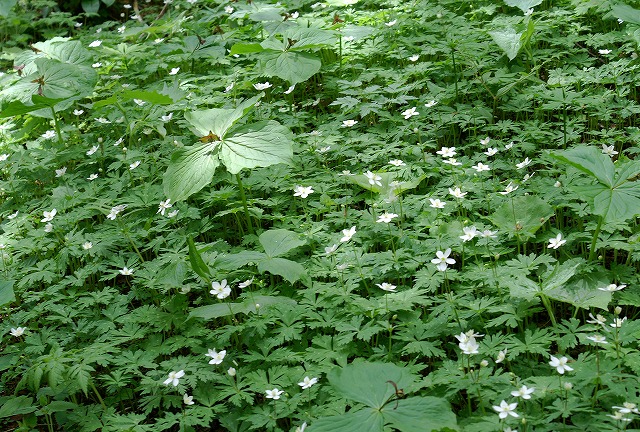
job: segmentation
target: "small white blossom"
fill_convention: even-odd
[[[364,173],[365,177],[367,177],[369,185],[373,185],[382,186],[381,179],[382,181],[382,177],[370,171],[366,171],[368,172]]]
[[[409,60],[412,62],[416,62],[419,58],[420,57],[417,53],[416,55],[413,55],[409,57]]]
[[[496,154],[498,151],[498,149],[496,148],[487,148],[487,149],[484,153],[488,156],[492,156]]]
[[[462,198],[468,193],[466,192],[462,192],[460,188],[458,187],[454,188],[456,189],[449,188],[449,194],[457,198]]]
[[[55,170],[56,176],[57,177],[61,177],[65,175],[67,170],[67,168],[66,166]]]
[[[469,241],[476,237],[479,233],[476,227],[474,226],[470,226],[472,227],[463,227],[463,229],[464,235],[458,237],[461,239],[465,242]]]
[[[258,83],[253,85],[253,87],[257,90],[264,90],[269,88],[272,87],[272,83],[271,85],[268,81],[264,83]]]
[[[192,405],[194,404],[193,400],[193,396],[189,396],[189,395],[185,393],[183,396],[183,403],[186,405]]]
[[[389,213],[385,212],[378,217],[377,223],[390,223],[393,219],[398,217],[398,214],[393,213]]]
[[[425,107],[430,108],[434,106],[438,103],[436,100],[432,100],[430,101],[426,103],[425,102]]]
[[[218,299],[223,299],[227,297],[231,294],[231,288],[227,284],[227,280],[225,279],[220,282],[215,281],[211,283],[212,288],[209,294],[216,295]]]
[[[612,292],[619,291],[625,288],[626,286],[625,284],[617,285],[615,283],[611,283],[613,284],[610,284],[605,287],[599,287],[598,290]]]
[[[483,145],[488,145],[491,140],[491,138],[487,136],[488,137],[484,137],[486,138],[480,140],[480,144]]]
[[[99,47],[102,43],[102,41],[100,40],[95,40],[89,44],[89,47],[93,48],[95,47]]]
[[[440,155],[444,158],[450,158],[454,157],[457,153],[456,152],[456,147],[441,147],[443,148],[435,152]]]
[[[532,161],[527,157],[523,161],[515,165],[519,169],[521,169],[531,164]]]
[[[169,114],[161,116],[161,120],[164,122],[168,122],[172,120],[173,114],[173,112],[170,112]]]
[[[179,370],[181,371],[173,371],[169,373],[168,377],[169,378],[162,383],[165,385],[167,385],[172,384],[175,388],[179,383],[179,379],[183,377],[185,375],[184,370]]]
[[[396,290],[396,286],[388,283],[386,282],[380,284],[376,284],[379,288],[385,291],[392,292],[393,292]]]
[[[499,415],[499,419],[505,419],[510,415],[517,418],[519,415],[513,411],[517,408],[517,403],[508,404],[506,401],[502,400],[499,406],[493,406],[493,408]]]
[[[472,168],[478,172],[478,173],[491,170],[490,166],[487,165],[480,162],[475,166],[472,166]]]
[[[420,114],[421,113],[417,112],[415,107],[413,107],[406,110],[401,113],[404,117],[406,119],[408,119],[414,116],[416,116]]]
[[[343,127],[351,127],[358,123],[358,122],[359,121],[350,119],[351,120],[344,120],[342,123]]]
[[[10,330],[10,334],[15,337],[19,337],[23,335],[26,329],[26,327],[18,327],[16,328],[11,328]]]
[[[600,55],[607,55],[611,53],[613,51],[609,49],[602,49],[598,50],[598,52]]]
[[[41,219],[41,222],[51,222],[57,213],[57,209],[54,208],[50,211],[44,211],[43,214],[43,219]]]
[[[554,238],[549,239],[549,243],[548,247],[554,249],[558,249],[558,248],[566,243],[566,239],[562,239],[562,234],[558,233],[556,237]]]
[[[90,156],[97,152],[98,149],[99,151],[99,146],[95,145],[97,146],[92,146],[86,153],[87,156]]]
[[[49,130],[42,134],[42,138],[47,139],[52,139],[56,137],[56,132],[53,130]]]
[[[221,350],[223,351],[218,352],[214,349],[208,349],[208,353],[204,355],[211,358],[209,362],[209,364],[217,365],[222,363],[226,354],[226,350]]]
[[[350,241],[353,236],[356,232],[356,228],[357,227],[353,226],[349,229],[343,229],[342,232],[343,236],[340,240],[342,243]]]
[[[224,11],[228,14],[230,14],[234,12],[234,8],[228,5],[229,6],[225,6]]]
[[[252,278],[247,280],[246,280],[238,284],[238,287],[241,289],[243,289],[251,285],[252,284],[254,279]]]
[[[523,399],[531,399],[531,395],[535,390],[535,388],[526,388],[528,387],[524,385],[519,389],[511,392],[511,395],[515,397],[520,397]]]
[[[385,24],[387,27],[391,27],[395,25],[397,22],[397,20],[394,20],[390,21],[385,23]]]
[[[307,198],[310,194],[314,193],[314,189],[310,186],[305,187],[303,186],[296,186],[294,189],[294,196],[297,196],[303,198]]]
[[[595,343],[606,344],[608,344],[605,337],[601,335],[594,335],[590,336],[587,336],[587,338]]]
[[[318,382],[318,378],[310,378],[307,376],[306,375],[302,382],[299,382],[298,385],[303,389],[307,389],[309,388]]]
[[[125,266],[120,271],[119,269],[119,273],[122,275],[127,276],[133,275],[133,269],[130,269]]]
[[[138,167],[141,163],[142,162],[138,160],[133,163],[129,165],[129,170],[133,170]]]
[[[496,364],[502,363],[505,359],[506,357],[507,349],[499,351],[498,355],[495,361]]]
[[[602,144],[602,153],[611,157],[612,159],[615,155],[619,154],[618,153],[615,149],[614,145],[607,146],[606,144]]]
[[[394,159],[389,161],[389,164],[398,167],[407,165],[403,161],[398,159]]]
[[[518,189],[519,186],[514,186],[511,182],[506,186],[505,191],[497,192],[502,195],[507,195],[514,191]]]
[[[586,320],[587,323],[595,324],[600,325],[604,327],[606,324],[606,318],[599,314],[598,314],[594,317],[592,313],[589,313],[589,318],[590,316],[591,320]]]
[[[438,209],[443,209],[446,204],[446,202],[439,200],[441,199],[435,198],[437,199],[429,198],[430,203],[430,207]]]
[[[550,356],[551,360],[549,363],[549,365],[555,368],[559,374],[564,374],[566,370],[567,371],[573,371],[573,368],[572,368],[567,365],[568,359],[567,357],[563,357],[559,358],[552,356]]]
[[[89,241],[88,241],[84,243],[83,244],[82,246],[84,250],[89,250],[93,248],[93,243]]]
[[[270,390],[266,390],[266,398],[268,398],[276,400],[280,399],[280,396],[285,392],[274,387],[274,389]]]
[[[170,204],[170,199],[165,200],[167,201],[161,201],[159,205],[159,208],[156,214],[159,213],[164,216],[165,215],[165,211],[172,207],[174,205]]]
[[[436,258],[432,259],[431,262],[436,265],[437,269],[440,271],[445,271],[449,265],[455,264],[456,262],[454,259],[449,257],[451,253],[451,249],[447,248],[444,252],[439,250],[436,253]]]

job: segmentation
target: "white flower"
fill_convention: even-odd
[[[527,388],[525,384],[519,389],[511,392],[511,395],[515,397],[520,397],[523,399],[531,399],[531,395],[535,390],[535,388]]]
[[[174,68],[173,67],[169,73],[169,75],[176,75],[180,70],[180,68],[178,67]]]
[[[26,329],[26,327],[18,327],[16,328],[11,328],[10,330],[10,334],[15,337],[19,337],[23,335]]]
[[[49,130],[42,134],[42,138],[47,139],[51,139],[56,137],[56,132],[53,130]]]
[[[125,266],[123,269],[119,270],[119,273],[126,276],[133,275],[133,269],[130,269]]]
[[[164,122],[170,122],[173,116],[173,112],[170,112],[169,114],[161,116],[161,120]]]
[[[16,211],[16,212],[7,216],[7,218],[11,220],[17,217],[19,212],[20,211]]]
[[[92,65],[93,68],[98,68],[102,66],[102,63],[101,62],[98,62],[93,64]]]
[[[208,349],[208,353],[204,355],[211,358],[211,359],[208,364],[212,364],[217,365],[222,363],[226,354],[226,350],[221,350],[223,351],[218,352],[214,349]]]
[[[366,171],[368,172],[364,173],[365,177],[367,177],[369,185],[373,185],[382,186],[381,179],[382,181],[382,177],[370,171]]]
[[[637,407],[636,403],[624,402],[622,407],[618,406],[612,406],[612,408],[617,409],[619,413],[626,414],[632,413],[636,414],[640,414],[640,412]]]
[[[98,117],[100,118],[96,118],[95,121],[102,124],[109,124],[112,122],[102,117]]]
[[[41,222],[51,222],[57,213],[57,209],[55,209],[55,208],[50,211],[44,211],[43,214],[43,219],[41,219]]]
[[[417,53],[416,55],[413,55],[409,57],[409,60],[412,62],[416,62],[419,58],[420,57]]]
[[[245,281],[238,284],[238,287],[241,289],[243,289],[249,286],[253,283],[253,278],[246,280]]]
[[[476,237],[479,233],[476,227],[474,226],[470,226],[472,227],[463,227],[463,229],[464,235],[458,237],[461,239],[465,242],[469,241]]]
[[[342,232],[343,236],[340,240],[340,242],[346,242],[350,241],[353,236],[356,232],[356,228],[357,227],[353,226],[349,229],[343,229]]]
[[[566,370],[567,371],[573,371],[573,368],[572,368],[567,365],[568,359],[567,357],[563,357],[559,358],[552,356],[550,356],[551,360],[549,363],[549,365],[555,368],[559,374],[564,374]]]
[[[258,83],[253,85],[253,87],[257,90],[264,90],[269,88],[272,87],[272,83],[271,85],[268,81],[264,83]]]
[[[440,209],[444,208],[446,202],[444,202],[437,198],[436,199],[430,198],[429,198],[430,203],[430,207]]]
[[[156,214],[159,213],[164,216],[166,210],[172,207],[172,204],[170,204],[170,199],[165,200],[167,201],[161,201],[159,205],[159,208]]]
[[[84,24],[81,22],[75,22],[74,25],[75,28],[79,28]]]
[[[393,159],[395,160],[390,160],[389,163],[390,164],[397,167],[403,166],[407,165],[403,161],[398,159]]]
[[[606,324],[606,318],[599,314],[597,314],[595,318],[592,313],[589,313],[589,318],[590,316],[591,320],[586,320],[587,323],[596,324],[600,325],[604,327]]]
[[[212,288],[209,294],[216,295],[218,299],[223,299],[229,296],[231,292],[230,288],[227,284],[227,280],[225,279],[220,282],[215,281],[211,283]]]
[[[89,156],[93,155],[99,148],[99,146],[95,145],[97,146],[92,146],[92,148],[86,152],[86,155]]]
[[[84,243],[83,244],[82,246],[84,250],[89,250],[93,248],[93,243],[89,241],[88,241]]]
[[[164,38],[158,38],[154,40],[154,44],[159,44],[163,42],[164,40]]]
[[[359,121],[350,119],[351,120],[344,120],[342,123],[343,127],[351,127],[358,123],[358,122]]]
[[[307,198],[310,194],[314,193],[314,189],[310,186],[306,187],[300,186],[296,186],[294,189],[294,196],[297,196],[303,198]]]
[[[328,256],[332,254],[337,250],[338,246],[337,244],[332,244],[334,245],[330,246],[324,248],[325,252],[325,255]]]
[[[120,34],[124,33],[126,29],[126,27],[127,26],[123,25],[117,28],[117,32]]]
[[[234,8],[228,5],[229,6],[225,6],[224,11],[228,14],[230,14],[234,12]]]
[[[602,153],[611,157],[611,158],[615,156],[615,155],[619,153],[614,149],[614,145],[607,146],[606,144],[602,144]]]
[[[556,181],[554,184],[554,187],[559,188],[563,185],[562,184],[560,181]]]
[[[232,83],[231,83],[227,86],[225,88],[224,93],[226,93],[230,92],[233,88],[235,84],[233,81]]]
[[[529,16],[533,14],[534,10],[533,8],[529,8],[528,10],[524,12],[524,17]]]
[[[393,213],[389,213],[385,212],[378,217],[377,223],[390,223],[394,218],[398,217],[398,214]]]
[[[472,330],[466,333],[462,333],[459,335],[455,335],[459,342],[459,346],[463,353],[469,355],[474,354],[478,354],[478,350],[479,346],[474,336],[481,336],[483,335],[475,334]]]
[[[456,147],[442,147],[442,149],[435,152],[440,155],[444,158],[450,158],[454,157],[457,153],[456,152]]]
[[[74,109],[73,114],[77,116],[79,116],[83,114],[84,112],[84,110],[76,109]]]
[[[375,285],[379,287],[379,288],[385,291],[391,292],[395,291],[396,287],[395,285],[390,284],[386,282],[383,283]]]
[[[169,378],[162,383],[166,385],[172,384],[175,388],[179,383],[179,379],[185,375],[184,370],[179,370],[181,371],[173,371],[169,373],[168,377]]]
[[[601,335],[595,335],[591,336],[587,336],[587,338],[595,343],[606,344],[608,344],[605,337]]]
[[[475,166],[472,166],[472,168],[478,172],[489,171],[491,168],[487,165],[480,162]]]
[[[520,416],[514,412],[518,404],[516,403],[508,404],[506,401],[502,400],[499,406],[493,406],[494,410],[499,413],[499,419],[505,419],[510,415],[516,418]]]
[[[307,426],[307,424],[305,421],[302,425],[297,427],[294,432],[304,432]]]
[[[135,103],[139,106],[142,106],[146,104],[146,102],[140,99],[133,99],[134,103]]]
[[[66,174],[67,168],[66,166],[55,170],[56,176],[57,177],[61,177]]]
[[[436,252],[436,258],[432,259],[431,262],[437,265],[437,269],[440,271],[445,271],[449,265],[455,264],[457,262],[453,258],[449,258],[451,252],[451,248],[447,248],[444,252],[440,250]]]
[[[47,223],[44,228],[44,231],[47,233],[49,233],[53,231],[53,227],[54,228],[52,223]]]
[[[620,421],[631,422],[632,420],[633,419],[624,417],[624,413],[617,411],[612,415],[608,414],[607,416],[608,416],[615,420]]]
[[[282,394],[285,392],[275,388],[271,390],[266,390],[266,398],[268,398],[276,400],[280,399],[281,394]]]
[[[443,162],[447,164],[449,164],[453,166],[459,166],[463,164],[459,162],[454,158],[451,158],[444,161]]]
[[[129,170],[133,170],[139,166],[141,162],[142,161],[135,161],[135,162],[129,165]]]
[[[236,374],[236,369],[232,367],[230,367],[227,371],[228,375],[232,377],[234,377]]]
[[[310,378],[307,376],[306,375],[302,382],[299,382],[298,385],[303,389],[307,389],[309,388],[318,382],[318,378]]]
[[[549,239],[549,243],[548,247],[554,249],[558,249],[558,248],[566,243],[566,240],[562,239],[562,234],[558,233],[556,237],[554,238]]]
[[[487,149],[484,153],[488,156],[492,156],[496,154],[498,151],[498,149],[496,148],[487,148]]]
[[[397,22],[397,20],[394,20],[390,21],[385,23],[385,24],[387,27],[391,27],[395,25]]]
[[[505,145],[505,149],[508,150],[512,148],[514,144],[514,143],[512,140],[509,144]]]
[[[597,288],[599,289],[597,290],[612,292],[619,291],[625,288],[626,286],[625,284],[617,285],[614,283],[612,284],[607,285],[609,286]]]
[[[516,165],[517,169],[521,169],[529,165],[532,161],[527,157],[523,161],[517,164]]]
[[[408,119],[414,116],[420,115],[419,114],[419,112],[417,112],[415,107],[413,107],[406,110],[401,113],[404,117],[406,119]]]
[[[496,364],[502,363],[505,359],[506,357],[507,349],[499,351],[498,355],[495,361]]]
[[[167,218],[171,218],[176,217],[179,212],[179,210],[174,210],[172,211],[167,214]]]
[[[488,137],[484,137],[486,138],[480,140],[480,144],[483,145],[488,145],[491,140],[491,138],[487,136]]]
[[[183,396],[183,403],[186,405],[192,405],[194,404],[193,400],[193,396],[189,396],[186,392]]]
[[[513,186],[512,182],[511,182],[506,186],[505,191],[498,192],[498,193],[503,195],[507,195],[512,192],[518,189],[519,186]]]
[[[458,187],[454,188],[456,189],[449,188],[449,194],[457,198],[462,198],[468,193],[466,192],[462,192],[460,188]]]
[[[102,43],[102,41],[100,40],[95,40],[89,44],[89,47],[93,48],[94,47],[99,47]]]
[[[598,52],[600,55],[607,55],[611,53],[613,51],[609,49],[602,49],[598,50]]]
[[[430,108],[434,106],[438,103],[436,100],[432,100],[427,103],[425,103],[425,107]]]
[[[295,88],[295,84],[291,86],[286,90],[284,91],[284,95],[285,94],[289,95],[288,94],[292,93]]]
[[[609,325],[614,328],[618,328],[622,327],[622,324],[628,319],[625,317],[621,319],[619,318],[615,318],[611,324]]]

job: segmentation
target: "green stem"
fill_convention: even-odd
[[[103,409],[106,410],[107,408],[102,398],[97,389],[92,381],[89,381],[90,386],[100,403]]]
[[[241,200],[243,204],[247,225],[248,230],[250,234],[255,234],[255,232],[252,224],[250,215],[248,209],[247,201],[242,182],[240,175],[236,173],[236,179],[238,184],[240,196]]]
[[[52,117],[53,117],[54,125],[55,130],[58,137],[58,141],[60,145],[64,145],[64,142],[61,133],[58,120],[57,119],[56,113],[53,107],[51,107]]]
[[[589,256],[588,260],[593,261],[596,257],[597,250],[596,249],[597,240],[603,224],[605,216],[601,216],[598,222],[598,224],[594,232],[591,243]]]

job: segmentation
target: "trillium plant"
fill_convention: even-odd
[[[0,341],[0,431],[487,432],[615,432],[640,430],[640,179],[638,63],[640,48],[640,4],[631,1],[451,0],[212,1],[204,0],[51,2],[0,0]]]

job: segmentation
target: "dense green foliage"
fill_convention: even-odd
[[[639,429],[640,307],[640,194],[638,62],[640,9],[608,0],[479,0],[415,0],[239,1],[197,0],[123,4],[92,0],[65,12],[51,1],[0,0],[0,259],[0,429],[26,431],[404,431],[618,431]]]

